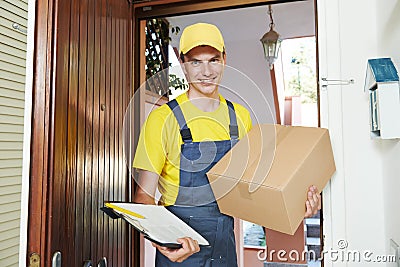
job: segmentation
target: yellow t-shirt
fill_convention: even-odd
[[[150,113],[141,130],[137,148],[133,164],[134,168],[141,169],[157,173],[160,177],[158,187],[161,194],[161,202],[165,205],[173,205],[178,195],[180,173],[180,156],[182,140],[178,123],[171,109],[165,104]],[[189,101],[186,92],[176,98],[184,116],[188,127],[191,131],[193,142],[230,140],[229,127],[229,116],[228,107],[224,98],[220,94],[220,105],[215,111],[209,112],[205,112],[199,109]],[[247,109],[237,103],[233,103],[237,118],[237,122],[239,130],[239,139],[243,137],[252,127],[250,115]]]

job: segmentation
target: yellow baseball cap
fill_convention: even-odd
[[[207,45],[212,47],[216,49],[221,52],[225,51],[224,50],[224,41],[221,33],[219,29],[215,25],[206,23],[197,23],[186,27],[183,31],[180,39],[180,43],[179,52],[185,54],[195,47],[203,45]]]

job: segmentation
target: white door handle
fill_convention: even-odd
[[[329,85],[345,85],[354,84],[354,79],[345,80],[335,79],[329,79],[325,77],[321,78],[321,87],[325,88]]]

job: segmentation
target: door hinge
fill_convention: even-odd
[[[32,253],[29,258],[29,267],[40,267],[40,255],[36,253]]]

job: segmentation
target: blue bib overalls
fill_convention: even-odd
[[[176,266],[191,267],[236,267],[237,265],[233,218],[220,212],[206,174],[206,172],[228,152],[238,140],[238,129],[235,110],[233,105],[230,101],[226,100],[228,106],[230,121],[230,140],[198,142],[193,142],[191,133],[187,125],[181,109],[175,99],[167,103],[173,112],[178,122],[182,138],[184,142],[181,147],[180,164],[180,181],[179,190],[175,205],[166,207],[168,209],[202,235],[209,242],[210,246],[200,246],[200,252],[194,254],[181,263],[173,263],[157,250],[156,257],[156,267],[162,267]]]

